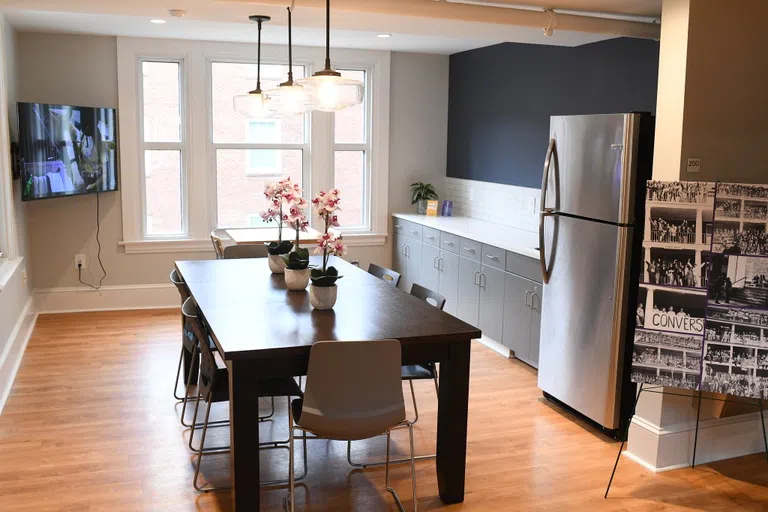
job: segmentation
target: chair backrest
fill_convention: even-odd
[[[222,239],[216,232],[217,231],[212,231],[210,234],[211,241],[216,255],[216,259],[222,259],[223,255],[224,247]]]
[[[401,377],[401,346],[398,340],[379,340],[375,341],[345,341],[316,342],[311,348],[307,376],[306,387],[299,425],[323,437],[341,440],[351,440],[364,439],[379,435],[406,419]]]
[[[200,363],[200,390],[203,397],[207,396],[213,383],[213,378],[217,367],[215,359],[208,342],[208,334],[206,329],[198,316],[198,308],[197,304],[191,296],[182,304],[182,313],[184,316],[188,327],[197,341],[201,356]]]
[[[384,267],[371,263],[368,269],[368,273],[377,277],[385,281],[390,284],[394,287],[397,287],[402,276],[399,273]]]
[[[223,251],[223,259],[232,259],[255,258],[266,258],[268,254],[266,246],[262,245],[252,245],[236,245],[226,246]]]
[[[188,291],[185,283],[175,268],[170,274],[169,279],[174,284],[178,291],[180,295],[182,304],[186,301],[189,296],[189,291]]]
[[[446,298],[440,294],[415,283],[412,286],[410,293],[413,296],[423,300],[436,307],[441,310],[443,310],[446,300]]]

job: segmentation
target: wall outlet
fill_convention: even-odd
[[[75,258],[75,270],[82,270],[86,269],[86,256],[83,254],[76,254],[74,260]]]

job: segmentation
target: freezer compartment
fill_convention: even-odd
[[[548,263],[550,278],[545,286],[542,310],[540,358],[538,384],[542,390],[608,429],[618,428],[620,407],[623,364],[623,353],[630,257],[633,229],[556,215],[545,218],[545,245],[543,253]]]
[[[542,208],[550,208],[570,215],[616,223],[629,224],[633,223],[633,215],[636,174],[636,158],[640,116],[633,114],[611,114],[607,115],[568,116],[552,116],[550,123],[550,136],[554,143],[547,177],[542,180],[548,184],[542,203]]]

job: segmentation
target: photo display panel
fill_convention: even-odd
[[[768,186],[720,183],[648,181],[643,244],[643,269],[640,282],[632,358],[632,382],[714,392],[753,398],[768,398]]]

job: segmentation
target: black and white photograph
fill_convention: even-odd
[[[697,387],[700,380],[702,347],[703,343],[701,335],[685,335],[642,329],[637,329],[635,333],[632,360],[632,367],[633,381],[651,384],[669,385],[670,372],[679,377],[677,387],[683,387],[693,389]],[[643,380],[633,380],[636,373]]]
[[[708,300],[710,305],[730,305],[748,308],[768,309],[768,258],[752,257],[729,254],[713,254],[711,260],[711,273],[708,291]]]
[[[636,313],[636,327],[675,333],[702,335],[704,331],[704,320],[706,315],[707,297],[704,290],[674,289],[641,284],[638,299],[638,307]]]
[[[647,181],[647,202],[653,202],[676,203],[699,204],[707,204],[713,202],[715,189],[714,183],[706,182],[681,182]]]
[[[692,182],[683,183],[650,181],[648,185],[643,242],[643,266],[640,281],[651,285],[682,288],[698,288],[703,289],[707,287],[708,256],[711,246],[714,221],[713,215],[714,201],[714,183]]]
[[[719,253],[768,256],[768,186],[722,183],[718,183],[717,188],[715,211],[715,222],[713,252]]]

